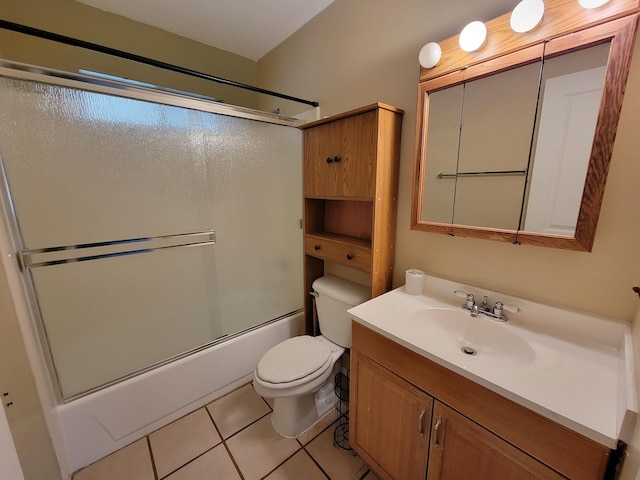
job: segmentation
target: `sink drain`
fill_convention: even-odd
[[[473,348],[469,346],[465,346],[461,348],[461,350],[464,354],[473,356],[477,354],[477,351]]]

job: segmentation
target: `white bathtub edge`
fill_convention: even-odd
[[[72,473],[121,448],[250,381],[254,369],[262,355],[271,347],[287,338],[298,335],[303,321],[303,314],[296,314],[252,331],[248,333],[87,396],[58,407],[57,412],[62,428]]]

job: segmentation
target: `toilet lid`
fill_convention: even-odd
[[[323,371],[332,354],[331,349],[311,336],[300,336],[283,341],[269,350],[261,359],[256,369],[257,376],[262,380],[272,383],[288,383],[309,376],[318,371]]]

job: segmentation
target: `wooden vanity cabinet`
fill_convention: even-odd
[[[351,356],[350,417],[350,444],[368,465],[383,479],[390,480],[542,479],[604,479],[610,453],[609,449],[487,389],[480,385],[451,371],[354,321]]]
[[[352,367],[352,379],[357,385],[357,396],[352,398],[351,410],[358,412],[358,416],[355,429],[350,428],[350,441],[353,446],[358,445],[357,450],[365,462],[394,479],[424,479],[427,463],[427,453],[433,405],[433,398],[355,350],[351,359],[356,368]],[[358,378],[353,377],[354,372]]]
[[[474,422],[440,402],[436,400],[433,415],[433,440],[430,444],[427,480],[457,480],[474,479],[509,480],[564,479],[564,477]]]
[[[371,105],[303,125],[303,170],[304,286],[306,327],[307,333],[314,333],[311,292],[313,280],[324,275],[324,261],[340,264],[368,274],[370,278],[372,297],[385,293],[391,286],[395,253],[394,248],[402,110],[380,103]]]

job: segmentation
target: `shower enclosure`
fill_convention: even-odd
[[[106,81],[87,83],[87,79],[45,76],[30,69],[8,69],[0,68],[0,152],[4,216],[20,259],[26,294],[60,400],[69,401],[297,311],[302,307],[301,162],[301,135],[292,119],[208,102],[180,95],[160,94],[147,89],[126,88]]]

